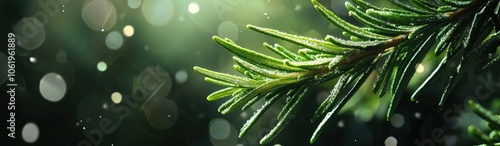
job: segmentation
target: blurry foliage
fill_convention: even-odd
[[[500,115],[496,115],[494,114],[477,103],[471,100],[469,100],[469,106],[475,114],[476,114],[483,119],[488,122],[488,124],[489,128],[493,130],[488,135],[482,132],[478,129],[472,125],[468,127],[468,131],[470,136],[475,140],[483,145],[500,145]]]
[[[411,100],[416,101],[423,89],[434,88],[430,86],[438,76],[448,78],[437,108],[442,109],[448,96],[464,74],[471,70],[480,73],[488,70],[500,62],[500,56],[494,55],[500,43],[500,23],[498,15],[499,0],[409,0],[410,4],[396,0],[388,0],[394,7],[389,8],[375,6],[362,0],[354,0],[344,3],[350,15],[365,27],[361,27],[352,24],[339,17],[316,1],[312,0],[314,6],[322,16],[338,27],[349,40],[329,35],[322,39],[310,38],[252,25],[246,26],[251,30],[295,44],[303,48],[294,53],[281,45],[264,43],[264,47],[278,55],[281,59],[262,54],[238,45],[233,41],[215,36],[213,40],[236,56],[232,57],[235,62],[234,69],[245,76],[237,76],[213,71],[195,66],[194,70],[205,76],[207,82],[226,87],[209,95],[207,99],[211,101],[233,96],[219,107],[219,112],[226,114],[240,107],[244,110],[260,100],[266,100],[261,108],[243,125],[239,136],[242,137],[255,123],[279,98],[286,97],[286,103],[277,117],[278,123],[268,134],[261,139],[260,143],[266,143],[273,139],[293,116],[311,93],[315,86],[334,79],[338,80],[328,96],[318,108],[312,117],[311,122],[321,121],[314,132],[310,142],[315,142],[321,133],[332,119],[344,106],[367,79],[373,71],[377,70],[377,76],[373,86],[373,92],[381,97],[387,93],[391,93],[391,103],[388,108],[387,120],[391,119],[403,94],[407,88],[416,70],[416,66],[429,54],[433,54],[441,60],[439,64],[412,95]],[[376,64],[382,64],[379,69]]]

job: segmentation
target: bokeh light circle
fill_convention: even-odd
[[[25,125],[24,126],[21,133],[22,133],[22,138],[25,142],[29,143],[33,143],[36,142],[39,136],[40,131],[37,125],[33,123],[30,122]]]
[[[113,3],[107,0],[91,0],[85,4],[82,10],[82,17],[84,21],[92,30],[96,31],[100,31],[109,30],[116,24],[117,18],[117,13]]]
[[[130,8],[135,9],[139,8],[142,2],[142,0],[128,0],[127,3]]]
[[[199,12],[200,8],[198,4],[194,2],[192,2],[188,5],[188,9],[189,13],[194,14],[195,14]]]
[[[144,105],[143,109],[146,115],[148,122],[154,127],[158,129],[163,130],[168,129],[173,126],[176,122],[177,121],[179,112],[176,103],[171,100],[164,98],[160,97],[156,97],[154,98]]]
[[[229,122],[223,119],[213,119],[210,123],[209,125],[210,135],[213,138],[217,140],[223,140],[228,138],[230,134],[231,131],[231,127]]]
[[[386,138],[384,142],[385,146],[397,146],[397,142],[398,143],[396,138],[392,137],[394,136],[390,136]]]
[[[394,127],[399,128],[403,126],[405,122],[405,121],[404,117],[400,114],[396,114],[398,113],[394,114],[390,120],[390,122]]]
[[[180,84],[184,83],[188,79],[188,75],[186,71],[185,70],[181,70],[177,72],[176,71],[175,78],[176,82]]]
[[[119,49],[123,44],[123,38],[121,34],[116,31],[113,31],[109,33],[106,38],[105,41],[107,47],[113,50]]]
[[[30,62],[35,63],[37,62],[37,59],[35,57],[31,57],[29,58]]]
[[[129,37],[130,37],[134,35],[134,27],[130,25],[126,25],[123,29],[123,32],[124,36]]]
[[[238,26],[234,23],[230,21],[224,21],[226,22],[222,22],[218,27],[218,36],[220,36],[222,38],[228,38],[234,41],[238,41],[237,40],[239,36],[239,31]]]
[[[212,145],[223,146],[233,146],[237,145],[238,141],[237,130],[233,125],[226,120],[225,119],[215,118],[210,121],[209,126],[209,135]]]
[[[61,75],[51,72],[53,73],[49,73],[42,77],[40,81],[39,89],[42,96],[43,97],[47,100],[53,102],[57,102],[61,100],[64,96],[66,92],[67,86],[65,81]]]
[[[97,67],[98,71],[103,72],[107,70],[107,64],[105,62],[101,61],[99,63],[98,61]]]
[[[155,26],[161,26],[165,25],[173,18],[174,8],[173,4],[171,0],[148,0],[143,3],[141,8],[143,16],[144,16],[147,21],[151,24]]]
[[[343,120],[342,120],[338,122],[337,125],[339,128],[343,128],[345,125]]]
[[[22,47],[27,50],[33,50],[41,46],[45,40],[46,36],[45,28],[44,27],[42,22],[41,22],[37,19],[33,17],[28,17],[22,19],[14,25],[13,30],[13,31],[16,36],[16,38],[25,38],[23,39],[16,39],[18,45]]]
[[[421,119],[422,116],[420,112],[416,112],[414,115],[416,119]]]
[[[112,93],[111,98],[113,103],[117,104],[121,103],[122,99],[122,97],[121,93],[117,92],[113,92],[115,93]]]

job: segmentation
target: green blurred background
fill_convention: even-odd
[[[247,24],[277,29],[286,32],[320,39],[328,35],[341,36],[341,32],[317,13],[309,0],[102,0],[0,0],[2,45],[7,43],[7,33],[16,34],[17,53],[16,59],[16,140],[5,136],[8,131],[2,127],[0,143],[13,143],[17,145],[168,145],[220,145],[224,146],[245,145],[258,145],[258,141],[276,124],[276,117],[283,104],[275,104],[246,136],[238,139],[237,134],[241,126],[260,106],[261,102],[248,110],[222,115],[216,109],[224,101],[207,102],[206,96],[220,87],[204,82],[203,77],[192,70],[194,65],[222,72],[234,73],[231,55],[211,40],[214,35],[229,38],[242,46],[268,54],[273,53],[261,46],[264,41],[270,44],[277,43],[295,51],[300,47],[246,29]],[[388,106],[389,96],[378,98],[371,92],[371,78],[333,121],[314,145],[469,145],[475,143],[468,138],[466,127],[471,124],[487,129],[484,122],[464,108],[466,98],[476,97],[485,106],[500,107],[495,98],[499,96],[500,82],[498,69],[477,76],[470,73],[459,85],[449,99],[448,104],[441,113],[436,112],[436,106],[447,77],[443,77],[416,102],[409,101],[409,96],[437,64],[436,57],[430,55],[417,68],[417,72],[393,119],[385,122],[385,113]],[[281,133],[269,145],[309,145],[309,139],[317,123],[310,123],[311,114],[327,96],[335,80],[317,88],[300,111]],[[347,13],[342,0],[323,0],[319,1],[347,21],[357,24]],[[3,64],[0,68],[0,83],[6,88],[7,68]],[[6,64],[7,49],[1,49],[0,63]],[[379,6],[389,6],[387,1],[368,1]],[[2,108],[2,118],[9,119],[8,113]],[[1,98],[1,104],[7,106],[9,98]]]

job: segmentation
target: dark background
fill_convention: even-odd
[[[100,145],[114,146],[131,145],[258,145],[258,140],[264,136],[276,122],[275,118],[283,104],[277,104],[268,111],[246,136],[237,139],[238,130],[260,105],[245,110],[222,115],[216,110],[223,101],[207,102],[205,96],[221,88],[203,81],[203,77],[192,70],[193,65],[218,71],[233,73],[231,55],[211,40],[214,35],[231,38],[241,45],[268,54],[272,53],[261,46],[263,42],[277,43],[297,51],[297,46],[253,32],[245,28],[248,23],[315,38],[324,38],[327,34],[340,36],[340,31],[320,16],[307,0],[244,0],[194,0],[190,1],[172,0],[141,0],[137,8],[128,4],[138,0],[98,0],[100,5],[88,6],[94,1],[72,0],[0,0],[0,13],[1,39],[0,63],[6,64],[7,34],[13,32],[17,39],[16,66],[16,139],[7,138],[7,128],[0,128],[0,145],[79,145],[91,144],[93,139]],[[398,145],[415,145],[419,142],[438,145],[468,145],[477,144],[470,140],[466,130],[468,125],[473,125],[487,131],[486,123],[464,108],[465,98],[476,97],[480,94],[488,94],[479,100],[482,105],[498,110],[500,106],[498,99],[500,81],[498,68],[480,75],[468,74],[454,90],[441,113],[435,111],[447,78],[443,76],[414,103],[409,100],[412,93],[436,65],[436,57],[429,55],[421,64],[422,71],[416,74],[399,106],[396,117],[389,122],[384,119],[388,106],[389,96],[378,98],[371,91],[372,76],[339,115],[335,117],[317,142],[311,145],[392,145],[396,139]],[[332,87],[333,83],[326,83],[315,90],[295,117],[287,126],[269,145],[309,145],[309,139],[318,123],[311,123],[309,119]],[[9,123],[5,122],[9,118],[7,110],[9,99],[7,93],[6,68],[0,67],[1,99],[1,127],[7,127]],[[46,23],[36,29],[35,36],[22,40],[26,36],[22,33],[24,20],[46,14]],[[356,24],[347,14],[342,0],[319,1],[342,17]],[[23,127],[29,123],[35,124],[39,132],[38,138],[32,144],[23,139]],[[42,85],[57,91],[65,91],[63,98],[53,103],[41,94]],[[44,76],[52,73],[59,75],[65,84],[66,91],[52,81],[47,84],[41,84]],[[120,47],[113,49],[106,44],[106,38],[113,32],[123,39]],[[107,134],[98,126],[102,119],[109,119],[114,129]],[[132,37],[126,37],[123,30],[128,24],[134,28]],[[122,102],[115,104],[110,97],[114,93],[122,94]],[[373,1],[377,6],[388,6],[386,1]],[[98,70],[99,62],[106,64],[105,71]],[[198,12],[188,8],[195,4],[200,8]],[[140,90],[154,88],[157,92]],[[147,15],[158,7],[157,13]],[[96,26],[106,28],[102,32]],[[111,41],[112,45],[121,44]],[[103,134],[96,134],[96,130]]]

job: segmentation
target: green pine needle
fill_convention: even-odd
[[[278,44],[270,45],[264,42],[263,46],[282,58],[272,57],[243,47],[230,40],[214,36],[212,39],[234,55],[234,69],[244,76],[239,76],[213,71],[199,67],[194,67],[195,71],[205,76],[206,81],[225,88],[208,95],[207,100],[212,101],[232,96],[218,108],[219,112],[226,114],[238,108],[246,109],[261,99],[265,102],[243,126],[238,137],[243,137],[256,122],[276,101],[284,96],[289,96],[278,117],[278,124],[259,142],[264,145],[277,136],[287,123],[306,101],[313,88],[322,83],[338,78],[337,82],[326,99],[317,109],[312,117],[311,122],[320,121],[310,140],[311,143],[315,142],[328,124],[375,70],[377,74],[373,84],[373,90],[380,98],[389,92],[392,96],[386,119],[389,120],[394,112],[398,109],[397,105],[404,97],[407,87],[415,72],[415,67],[432,50],[436,56],[445,55],[438,66],[410,98],[414,101],[439,77],[450,77],[438,104],[438,108],[444,107],[447,98],[462,76],[469,70],[483,72],[500,63],[500,56],[491,56],[500,43],[500,33],[493,29],[499,29],[498,0],[441,0],[437,2],[429,0],[410,0],[411,4],[406,4],[396,0],[388,0],[398,8],[385,8],[375,6],[362,0],[353,0],[345,3],[350,15],[364,25],[360,26],[349,23],[316,1],[312,0],[313,6],[323,17],[341,30],[351,40],[345,40],[338,37],[329,35],[322,39],[311,38],[251,25],[246,26],[251,30],[295,44],[304,48],[295,53]],[[500,138],[500,132],[496,131],[489,136],[472,127],[469,132],[474,133],[474,137],[487,144],[495,144]],[[472,102],[470,107],[495,127],[500,127],[498,116],[494,116]],[[376,68],[381,60],[382,68]],[[449,74],[450,67],[454,71]]]
[[[474,112],[474,113],[480,117],[488,122],[492,130],[489,135],[486,134],[480,131],[480,130],[473,126],[469,126],[468,128],[468,132],[471,137],[476,141],[480,143],[483,143],[483,145],[500,145],[500,115],[495,115],[490,111],[484,108],[480,105],[471,100],[468,101],[470,109]]]

